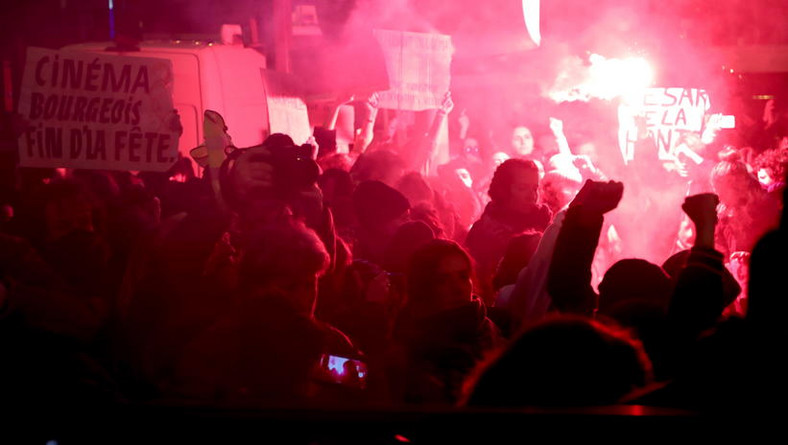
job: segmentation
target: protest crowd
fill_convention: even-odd
[[[256,146],[233,143],[238,126],[227,112],[202,111],[203,140],[190,152],[177,145],[186,125],[169,98],[159,104],[149,96],[171,87],[172,66],[136,60],[88,65],[97,56],[37,49],[29,52],[20,108],[2,114],[0,165],[0,402],[5,409],[28,406],[155,404],[218,409],[421,410],[557,409],[640,405],[705,415],[764,410],[787,395],[784,354],[788,308],[788,219],[784,205],[788,164],[788,111],[778,96],[767,100],[760,118],[727,126],[709,112],[709,96],[700,88],[652,88],[643,101],[663,115],[626,102],[618,112],[632,123],[621,131],[594,113],[567,119],[513,105],[512,119],[489,126],[496,115],[448,86],[448,61],[440,95],[424,90],[396,99],[413,106],[396,109],[386,91],[335,91],[318,116],[310,106],[308,136],[274,127],[274,106],[299,108],[306,123],[306,105],[287,97],[269,103],[269,130]],[[435,37],[427,43],[449,54],[452,41]]]
[[[378,117],[377,94],[361,101],[366,110],[357,139],[346,152],[338,151],[330,128],[321,128],[320,143],[296,145],[287,134],[270,134],[260,146],[228,147],[220,168],[204,168],[198,178],[185,156],[164,173],[4,167],[0,302],[4,352],[4,401],[88,400],[104,402],[164,400],[221,407],[312,406],[462,406],[483,407],[645,405],[713,412],[749,406],[785,388],[781,354],[785,333],[786,219],[780,224],[788,150],[785,114],[773,114],[753,136],[764,145],[743,147],[695,146],[704,166],[685,173],[652,173],[657,159],[637,159],[624,169],[608,170],[593,152],[536,145],[528,127],[513,127],[510,147],[480,149],[464,115],[452,119],[453,99],[447,93],[428,130],[402,144]],[[632,258],[620,254],[648,235],[636,225],[665,211],[677,222],[662,257]],[[433,169],[429,165],[438,127],[447,116],[460,130],[452,140],[452,160]],[[653,192],[647,180],[656,176],[686,192],[670,199],[676,208],[658,209]],[[626,193],[635,193],[645,214],[616,217],[616,209]],[[558,147],[566,143],[560,120],[548,124]],[[637,143],[642,154],[655,140],[645,131]],[[15,138],[19,131],[10,117],[3,137]]]

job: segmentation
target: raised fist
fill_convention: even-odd
[[[718,220],[717,213],[717,207],[719,203],[719,199],[717,195],[712,193],[704,193],[687,197],[682,205],[682,209],[696,226],[702,227],[715,226]]]
[[[378,92],[374,92],[369,97],[365,103],[367,107],[370,111],[379,109],[380,98]]]
[[[599,182],[587,180],[570,205],[571,207],[580,206],[590,211],[604,214],[616,208],[622,198],[624,189],[623,183],[615,181],[603,182]]]
[[[439,108],[439,112],[447,115],[453,110],[454,106],[451,96],[451,92],[447,91],[444,96],[443,100]]]

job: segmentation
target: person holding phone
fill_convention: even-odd
[[[261,227],[250,233],[238,266],[238,291],[232,295],[228,310],[211,326],[191,341],[178,361],[170,387],[170,396],[195,400],[212,405],[233,406],[295,406],[323,402],[331,404],[346,402],[350,397],[336,388],[326,389],[316,377],[315,370],[322,368],[325,357],[332,356],[355,360],[361,355],[344,333],[314,317],[318,278],[329,267],[329,256],[319,237],[302,223],[287,221]],[[343,375],[345,369],[336,358],[329,363]],[[356,384],[348,386],[359,388],[364,377],[356,371]]]

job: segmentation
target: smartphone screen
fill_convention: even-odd
[[[345,357],[327,354],[323,354],[320,360],[316,376],[319,380],[330,383],[345,385],[362,389],[366,387],[367,371],[367,365],[362,361]]]

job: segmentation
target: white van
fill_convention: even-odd
[[[107,50],[115,45],[110,42],[77,44],[64,47],[63,50],[97,52],[130,57],[147,57],[167,59],[172,62],[174,79],[173,88],[173,104],[179,113],[184,131],[179,142],[179,152],[188,157],[190,150],[203,143],[203,130],[202,123],[204,110],[218,111],[224,118],[235,145],[242,147],[260,144],[268,133],[268,121],[265,90],[261,71],[266,68],[266,58],[254,49],[192,40],[173,40],[169,41],[150,41],[139,44],[139,51],[125,51]]]

